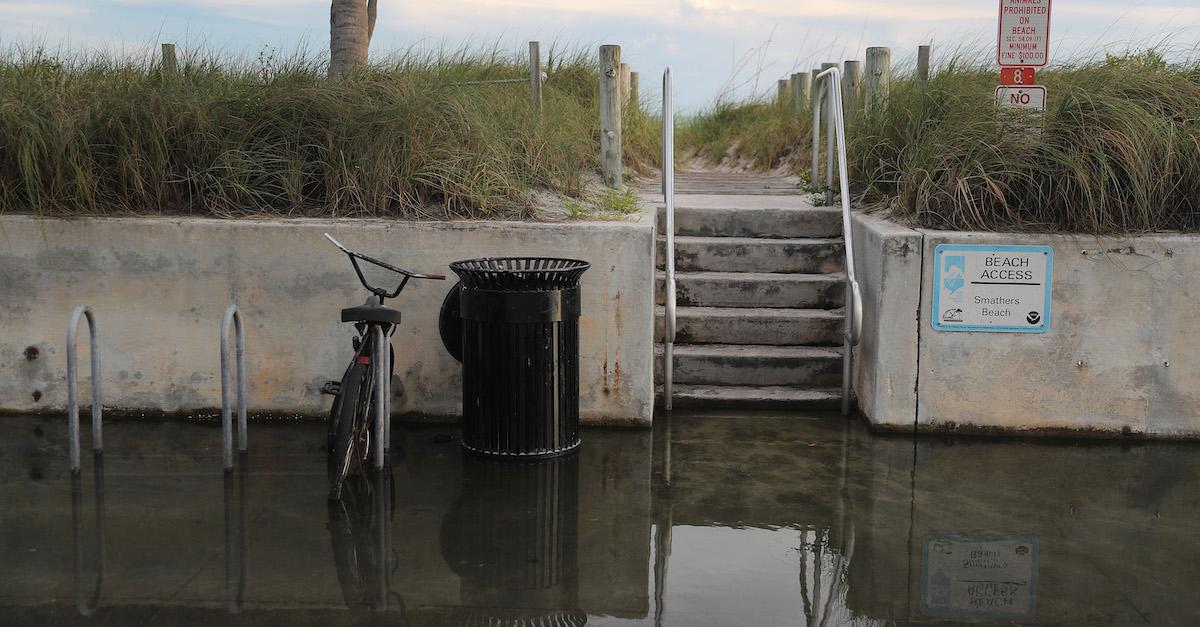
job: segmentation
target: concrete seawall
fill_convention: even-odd
[[[28,216],[0,216],[0,412],[62,411],[66,404],[66,332],[73,306],[86,302],[98,313],[105,407],[138,412],[192,413],[220,406],[219,330],[222,311],[231,302],[238,303],[246,322],[248,405],[254,413],[320,416],[330,403],[318,390],[324,381],[339,378],[350,356],[351,325],[339,323],[339,309],[364,302],[367,296],[346,257],[321,238],[326,230],[349,246],[414,271],[451,274],[449,281],[412,281],[395,304],[406,318],[392,340],[397,359],[392,410],[405,415],[453,417],[461,414],[461,367],[443,348],[438,331],[438,311],[454,279],[447,263],[471,257],[513,255],[573,257],[593,264],[582,280],[580,416],[587,423],[649,424],[653,409],[652,354],[654,224],[646,212],[627,222],[402,222],[375,220],[229,220],[153,218],[44,219]],[[80,364],[87,364],[87,339],[80,336]],[[82,365],[81,387],[87,385],[87,367]]]
[[[1176,438],[1200,438],[1200,335],[1200,313],[1195,306],[1200,289],[1200,236],[1161,234],[1120,238],[1072,235],[948,232],[907,228],[873,216],[857,215],[854,226],[865,303],[863,343],[856,350],[855,387],[863,414],[881,428],[929,431],[967,431]],[[1053,248],[1052,313],[1046,334],[935,331],[930,320],[934,252],[939,244],[1040,245]]]

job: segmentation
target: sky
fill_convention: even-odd
[[[934,65],[959,50],[982,59],[994,58],[998,0],[516,0],[379,0],[379,17],[372,45],[373,56],[410,48],[473,47],[525,50],[527,40],[540,40],[544,54],[551,45],[594,50],[601,44],[621,44],[623,60],[640,73],[644,94],[656,99],[661,69],[672,65],[678,106],[685,112],[700,110],[719,99],[740,99],[772,93],[776,80],[827,61],[863,58],[866,46],[890,46],[894,64],[911,64],[919,44],[932,44]],[[317,53],[328,47],[328,0],[0,0],[0,48],[37,43],[54,50],[101,50],[123,54],[141,54],[163,42],[253,58],[263,51],[284,55],[301,47]],[[1099,54],[1164,45],[1176,61],[1200,57],[1200,0],[1053,0],[1050,61],[1065,62]]]

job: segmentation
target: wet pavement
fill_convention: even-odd
[[[214,423],[112,421],[105,426],[105,458],[94,463],[86,444],[82,477],[73,482],[67,466],[65,418],[0,417],[0,625],[80,624],[97,625],[818,625],[988,622],[992,623],[1200,625],[1200,446],[1194,444],[873,436],[859,423],[831,415],[676,414],[650,431],[586,429],[579,455],[543,464],[505,465],[462,455],[454,427],[395,427],[391,473],[354,482],[341,506],[327,506],[322,424],[314,423],[251,423],[251,453],[233,474],[221,472],[220,428]]]

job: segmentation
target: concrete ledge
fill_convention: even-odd
[[[1200,324],[1196,300],[1200,290],[1200,236],[1163,234],[1121,238],[1075,235],[951,232],[909,229],[873,215],[854,216],[856,259],[864,296],[864,338],[857,350],[854,383],[861,411],[877,429],[1098,437],[1200,438]],[[932,262],[938,244],[1045,245],[1054,248],[1052,312],[1047,334],[945,332],[933,330],[930,319]]]
[[[137,412],[191,413],[220,406],[218,349],[221,312],[231,302],[239,303],[246,321],[249,406],[257,413],[323,416],[329,405],[318,389],[325,380],[339,379],[350,355],[351,326],[339,322],[339,308],[361,303],[367,297],[345,257],[320,236],[327,230],[349,246],[418,271],[447,273],[450,261],[478,256],[539,255],[581,258],[593,264],[583,278],[581,332],[581,415],[586,423],[649,424],[653,408],[654,223],[650,208],[628,222],[400,222],[377,220],[230,220],[151,218],[49,219],[14,215],[0,216],[0,412],[62,411],[66,404],[64,344],[68,317],[75,304],[88,303],[97,311],[106,407]],[[441,417],[461,415],[461,366],[443,349],[436,324],[440,305],[453,281],[413,281],[396,303],[406,318],[393,339],[397,360],[393,406],[397,413]],[[87,364],[87,338],[80,336],[80,364]],[[86,386],[87,367],[82,365],[81,386]]]

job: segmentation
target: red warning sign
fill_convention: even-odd
[[[1028,66],[1040,67],[1046,65],[1050,54],[1048,50],[1051,0],[1000,0],[997,61],[1001,67]]]
[[[1003,67],[1000,72],[1000,85],[1007,86],[1011,86],[1032,85],[1036,83],[1036,72],[1034,68],[1030,67]]]

